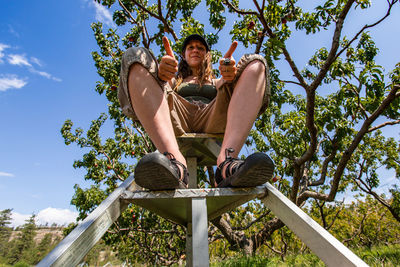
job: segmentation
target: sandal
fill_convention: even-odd
[[[225,150],[226,159],[217,167],[215,177],[218,188],[229,187],[252,187],[256,186],[261,185],[269,181],[272,177],[274,169],[274,164],[270,157],[263,153],[255,153],[251,155],[244,160],[240,160],[236,158],[232,158],[229,154],[234,152],[233,148],[229,148]],[[224,180],[222,173],[223,169],[226,178]]]
[[[170,153],[166,152],[162,154],[158,152],[154,152],[145,155],[138,163],[135,169],[134,175],[136,184],[142,187],[152,190],[184,189],[188,188],[187,187],[189,174],[186,167],[180,162],[176,160],[174,156]],[[183,171],[183,175],[182,176],[181,171],[178,165],[182,167]]]

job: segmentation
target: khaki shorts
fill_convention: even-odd
[[[224,133],[227,119],[227,112],[230,100],[236,84],[241,74],[248,64],[255,60],[259,60],[265,65],[266,85],[263,101],[259,114],[263,113],[269,104],[270,92],[270,88],[269,69],[265,59],[261,56],[257,54],[245,54],[239,61],[237,65],[238,71],[235,80],[231,83],[226,83],[217,90],[217,96],[210,103],[206,104],[200,102],[190,102],[171,89],[169,84],[159,79],[157,74],[158,68],[158,62],[152,53],[145,48],[140,48],[132,47],[127,50],[122,57],[120,77],[120,81],[118,91],[118,96],[123,113],[134,120],[138,120],[131,104],[128,87],[128,76],[130,68],[134,63],[138,63],[148,70],[160,86],[160,89],[164,91],[170,110],[171,119],[176,137],[186,133]]]

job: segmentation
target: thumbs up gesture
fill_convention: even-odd
[[[178,70],[178,62],[175,57],[171,48],[168,38],[165,35],[162,39],[163,43],[166,53],[161,59],[158,70],[158,76],[161,80],[169,82],[175,77],[175,74]]]
[[[222,76],[222,79],[229,82],[229,81],[233,81],[236,75],[237,69],[235,63],[235,61],[232,55],[236,48],[238,44],[235,40],[231,45],[229,49],[222,59],[220,59],[219,64],[220,64],[219,69]]]

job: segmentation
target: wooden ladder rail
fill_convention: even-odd
[[[126,208],[128,204],[120,201],[122,195],[133,185],[134,177],[130,176],[116,189],[92,212],[70,233],[36,266],[48,267],[46,266],[77,266],[83,258],[100,239],[112,224]]]

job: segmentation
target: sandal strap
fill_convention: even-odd
[[[187,185],[188,183],[188,178],[189,174],[187,170],[186,166],[176,159],[173,154],[168,152],[164,152],[163,154],[169,158],[171,162],[173,167],[175,168],[177,172],[179,177],[179,181],[181,181]],[[183,172],[183,176],[180,169],[178,166],[178,165],[182,167]]]
[[[217,185],[218,184],[224,179],[223,177],[227,178],[232,175],[240,168],[244,161],[237,158],[234,158],[229,155],[234,152],[234,148],[228,148],[226,149],[225,150],[225,154],[226,158],[217,168],[215,177],[216,181]],[[224,168],[226,164],[226,166],[224,174],[226,175],[223,175],[222,171]]]

